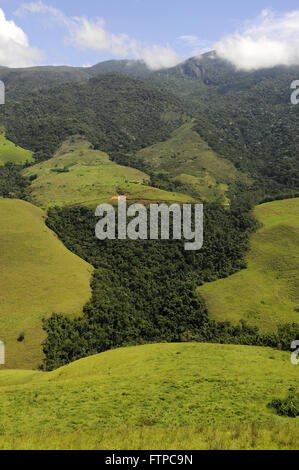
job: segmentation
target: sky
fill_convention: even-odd
[[[30,1],[0,0],[0,65],[12,67],[24,67],[49,64],[56,65],[89,66],[105,60],[116,59],[135,59],[144,60],[148,67],[153,70],[170,67],[188,58],[210,50],[215,50],[219,56],[229,61],[240,69],[255,69],[283,64],[288,65],[299,64],[299,7],[298,0],[252,0],[248,2],[215,0],[211,2],[204,0],[44,0]]]

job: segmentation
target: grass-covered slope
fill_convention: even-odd
[[[247,259],[248,265],[246,269],[228,278],[204,285],[197,290],[205,299],[211,316],[218,320],[230,320],[234,322],[244,319],[251,325],[257,325],[264,331],[274,331],[278,323],[299,322],[299,200],[298,198],[268,203],[258,206],[255,210],[255,216],[264,225],[257,233],[252,236],[249,253]]]
[[[35,368],[42,362],[41,343],[44,337],[42,329],[42,318],[50,315],[54,312],[63,312],[67,314],[79,314],[91,295],[90,280],[92,269],[90,265],[68,251],[52,232],[45,225],[43,212],[39,209],[24,201],[2,199],[0,203],[0,246],[0,339],[6,343],[6,352],[7,368]],[[17,341],[22,339],[24,333],[24,341]]]
[[[11,162],[15,164],[24,164],[27,162],[33,162],[33,152],[24,149],[16,145],[12,141],[7,140],[4,133],[0,133],[0,165],[3,165],[8,162]]]
[[[117,202],[116,194],[127,194],[128,200],[149,201],[158,200],[188,202],[191,197],[164,191],[158,191],[145,184],[149,177],[144,173],[135,169],[119,165],[110,161],[107,154],[97,150],[93,150],[93,146],[89,142],[78,136],[75,136],[66,140],[56,153],[54,157],[47,161],[33,166],[24,171],[24,176],[34,178],[29,190],[30,198],[37,205],[43,207],[71,205],[75,204],[96,205],[105,202]]]
[[[106,448],[112,445],[116,448],[126,448],[131,437],[131,447],[140,445],[138,439],[143,441],[143,448],[154,446],[160,448],[165,447],[164,437],[168,434],[166,445],[170,447],[180,449],[182,445],[198,447],[225,447],[229,438],[237,445],[247,448],[262,445],[283,447],[291,444],[281,439],[282,430],[289,426],[289,439],[295,447],[296,437],[298,443],[298,418],[282,418],[266,406],[274,398],[283,396],[291,386],[298,387],[298,370],[290,363],[290,354],[265,348],[191,343],[179,344],[158,344],[114,350],[84,359],[50,373],[23,371],[0,371],[0,400],[1,404],[0,425],[2,440],[0,446],[12,446],[16,436],[22,436],[23,445],[46,447],[71,447],[80,440],[80,434],[86,448]],[[266,430],[275,438],[265,444],[260,435]],[[242,426],[245,422],[247,429],[255,423],[246,439]],[[173,443],[169,439],[174,427],[187,427],[183,433],[178,428],[173,434]],[[143,438],[137,430],[144,426],[152,428],[146,430]],[[107,443],[107,437],[111,432],[112,442]],[[205,439],[210,432],[210,443]],[[212,437],[213,432],[218,434],[218,438]],[[41,443],[41,433],[45,435]],[[189,436],[188,443],[184,434]],[[118,430],[125,426],[125,431]]]
[[[170,139],[139,151],[136,156],[150,172],[163,173],[171,180],[184,184],[191,194],[204,200],[221,202],[222,203],[228,202],[226,193],[231,184],[238,182],[250,184],[250,179],[237,170],[231,162],[223,158],[219,158],[201,138],[198,133],[193,130],[194,122],[189,122],[173,132]]]

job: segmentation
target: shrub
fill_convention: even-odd
[[[299,392],[296,391],[295,388],[291,388],[290,391],[289,395],[284,399],[275,399],[271,402],[268,405],[269,408],[274,408],[279,416],[286,416],[295,418],[295,417],[299,416]]]

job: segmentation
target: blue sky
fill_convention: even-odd
[[[284,49],[275,49],[274,53],[291,54],[286,48],[286,42],[290,49],[297,41],[299,34],[299,9],[298,0],[272,1],[253,0],[249,2],[216,0],[212,2],[196,0],[100,0],[49,0],[26,2],[10,0],[0,0],[0,8],[3,14],[0,18],[0,65],[27,66],[33,64],[64,64],[80,66],[93,64],[108,59],[133,58],[144,59],[152,69],[172,65],[186,58],[212,48],[216,42],[223,41],[219,48],[229,61],[236,43],[225,41],[239,31],[248,39],[249,31],[259,54],[261,47],[279,47],[273,43],[285,34]],[[247,63],[252,44],[247,40],[239,51],[238,63]],[[290,26],[290,18],[285,16],[297,11],[295,18],[297,27]],[[261,57],[260,62],[268,58],[266,53]],[[266,10],[267,14],[261,18],[261,12]],[[271,43],[261,42],[266,37]],[[289,56],[288,60],[298,60],[293,57]],[[268,28],[271,19],[272,28]]]

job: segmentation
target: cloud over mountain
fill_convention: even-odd
[[[68,17],[62,11],[47,5],[40,0],[37,2],[25,3],[16,11],[17,15],[22,15],[27,13],[38,14],[45,14],[55,19],[67,28],[67,34],[65,39],[65,43],[81,50],[88,50],[109,52],[117,57],[126,58],[131,58],[143,60],[150,69],[155,70],[175,66],[182,60],[179,56],[170,46],[150,45],[138,41],[126,34],[117,34],[109,32],[106,28],[104,19],[98,18],[94,20],[86,17]]]
[[[281,14],[274,13],[268,10],[264,10],[254,23],[246,26],[243,31],[225,37],[214,46],[218,56],[230,62],[239,69],[248,70],[254,70],[282,65],[290,66],[299,64],[299,10],[294,11]]]

